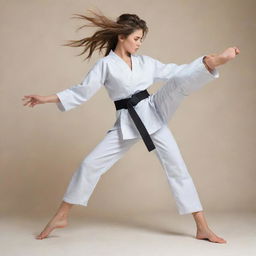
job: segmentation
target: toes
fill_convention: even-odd
[[[226,243],[226,242],[223,238],[217,237],[213,240],[212,239],[213,242],[220,243]]]
[[[205,240],[216,243],[227,243],[226,240],[222,239],[224,238],[216,237],[196,237],[196,238],[201,240]]]
[[[35,238],[39,239],[43,239],[46,238],[48,234],[44,232],[42,232]]]
[[[220,238],[219,241],[223,243],[227,243],[225,242],[227,241],[222,238]]]
[[[43,239],[44,238],[42,234],[39,235],[35,238],[39,239]]]

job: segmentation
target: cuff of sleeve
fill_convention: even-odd
[[[57,102],[56,105],[58,109],[62,112],[66,111],[68,110],[66,106],[65,105],[65,92],[60,92],[56,93],[56,94],[58,98],[59,98],[60,102]]]

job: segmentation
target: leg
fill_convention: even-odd
[[[202,211],[202,206],[200,200],[192,179],[188,171],[181,154],[177,144],[172,134],[167,125],[165,125],[160,129],[151,135],[153,141],[156,147],[154,151],[167,175],[168,182],[172,191],[180,215],[191,213],[197,211]]]
[[[151,96],[157,111],[160,117],[166,125],[168,123],[176,111],[179,106],[186,97],[187,96],[198,90],[207,84],[211,81],[219,77],[218,70],[214,69],[210,72],[208,71],[203,62],[203,55],[192,62],[188,64],[184,64],[182,69],[175,73],[156,93]]]
[[[239,54],[240,50],[236,47],[230,47],[225,50],[222,54],[216,55],[201,56],[189,64],[184,64],[182,69],[180,70],[161,87],[156,93],[151,96],[157,110],[164,123],[168,123],[174,114],[177,108],[181,103],[185,97],[198,90],[211,81],[219,77],[219,72],[215,68],[226,63],[231,60],[235,58],[235,56]]]
[[[77,204],[87,206],[88,201],[96,186],[101,176],[114,165],[130,148],[133,145],[140,139],[138,138],[126,140],[122,140],[119,129],[115,129],[107,133],[105,137],[84,159],[80,165],[74,173],[66,191],[63,198],[63,201],[73,204]]]
[[[198,211],[200,212],[193,212],[192,214],[194,219],[196,223],[197,229],[196,238],[198,239],[205,240],[209,240],[210,242],[221,243],[226,243],[227,241],[213,233],[208,226],[207,222],[203,213],[203,211]]]
[[[42,239],[48,236],[53,229],[58,228],[62,228],[67,225],[67,221],[68,213],[71,208],[74,204],[79,204],[87,207],[87,203],[101,175],[109,169],[116,162],[129,150],[131,146],[135,144],[139,139],[135,138],[130,140],[122,140],[118,129],[110,131],[106,134],[104,138],[84,159],[77,170],[74,173],[63,198],[63,200],[57,212],[44,229],[37,237],[37,239]]]
[[[162,87],[158,89],[156,93],[155,93],[150,96],[161,119],[162,119],[163,123],[167,124],[169,122],[179,106],[186,97],[185,95],[181,93],[174,80],[174,78],[172,78],[165,83]]]
[[[192,213],[197,226],[197,230],[196,239],[207,239],[212,242],[223,243],[227,242],[224,239],[217,236],[210,230],[208,226],[205,218],[203,214],[202,207],[194,184],[185,164],[177,144],[172,134],[167,125],[165,125],[155,133],[151,135],[157,150],[154,151],[159,159],[167,175],[168,181],[171,187],[180,214],[185,214]]]
[[[208,69],[210,71],[215,68],[226,63],[231,60],[235,58],[240,52],[241,51],[237,48],[239,47],[230,47],[225,50],[225,51],[220,54],[213,54],[206,56],[205,61],[206,66]]]

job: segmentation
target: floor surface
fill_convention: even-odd
[[[59,255],[63,256],[72,254],[78,256],[82,255],[99,256],[97,255],[126,256],[167,256],[171,255],[180,256],[184,255],[231,256],[250,256],[256,255],[256,213],[207,213],[206,215],[209,226],[219,236],[227,240],[227,244],[221,244],[213,243],[208,241],[195,239],[195,235],[196,227],[192,215],[180,215],[172,213],[160,212],[156,213],[146,214],[139,213],[128,216],[114,217],[93,217],[89,216],[79,217],[69,216],[69,222],[67,227],[60,229],[55,229],[48,238],[41,240],[34,239],[48,222],[49,218],[29,218],[9,216],[1,217],[0,224],[1,230],[0,241],[1,255],[10,256],[34,255],[38,256],[43,255]]]

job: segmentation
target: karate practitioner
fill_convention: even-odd
[[[72,42],[68,46],[84,46],[93,51],[96,46],[105,45],[106,51],[105,56],[99,59],[88,72],[80,84],[76,85],[50,96],[27,95],[22,99],[28,101],[23,105],[32,107],[37,104],[50,103],[56,103],[57,108],[62,112],[70,110],[89,100],[103,85],[116,108],[116,122],[106,133],[102,141],[87,155],[74,173],[65,193],[59,209],[36,239],[42,239],[48,236],[53,229],[65,227],[67,223],[68,212],[74,204],[86,206],[101,175],[107,171],[136,143],[142,139],[148,152],[154,152],[166,173],[177,207],[179,214],[192,214],[196,223],[197,228],[196,239],[206,239],[212,242],[227,243],[224,239],[214,234],[207,225],[200,200],[194,184],[174,138],[168,127],[168,123],[183,99],[211,81],[219,77],[216,67],[234,58],[241,51],[236,47],[229,47],[223,53],[201,56],[190,63],[179,65],[172,63],[165,64],[149,56],[135,54],[139,48],[148,30],[146,22],[134,14],[124,14],[119,16],[117,21],[113,21],[102,15],[94,12],[95,18],[78,14],[78,17],[85,19],[102,28],[96,37],[96,32],[91,38]],[[146,89],[159,80],[167,82],[155,93],[150,95]],[[87,58],[91,56],[91,51]]]

